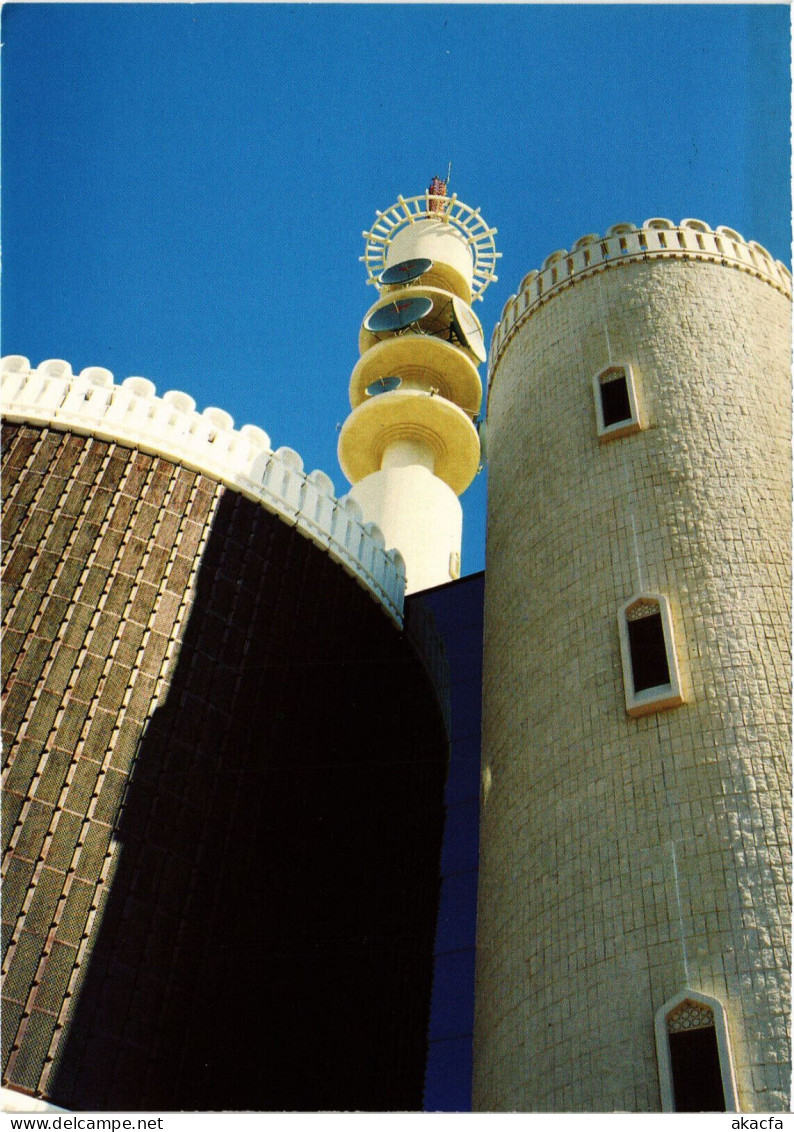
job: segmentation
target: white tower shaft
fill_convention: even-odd
[[[462,529],[462,509],[456,494],[419,459],[412,459],[411,463],[390,465],[360,481],[348,493],[361,507],[366,521],[375,522],[382,530],[387,546],[398,548],[406,563],[407,593],[429,588],[459,576]]]

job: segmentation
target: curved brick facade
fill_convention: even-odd
[[[717,998],[726,1008],[740,1106],[745,1112],[788,1109],[790,774],[789,602],[790,566],[790,303],[787,274],[757,247],[721,236],[734,258],[721,260],[711,235],[669,225],[666,246],[651,256],[638,231],[613,231],[605,251],[591,238],[598,264],[556,258],[545,266],[546,292],[533,273],[495,333],[489,410],[489,517],[486,579],[482,852],[479,911],[474,1103],[479,1110],[658,1111],[661,1107],[654,1030],[654,1013],[685,986]],[[633,719],[626,714],[617,613],[639,592],[658,592],[669,598],[685,704]],[[592,378],[612,361],[633,366],[643,428],[633,435],[598,442]]]
[[[106,439],[19,423],[3,425],[5,711],[3,1068],[8,1086],[71,1109],[412,1109],[421,1108],[447,747],[446,730],[426,648],[416,649],[366,588],[298,527],[201,471]]]

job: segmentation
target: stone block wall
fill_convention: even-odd
[[[511,301],[494,341],[489,408],[489,506],[486,584],[483,766],[484,788],[479,908],[474,1103],[479,1110],[659,1111],[661,1103],[654,1035],[654,1012],[685,986],[716,997],[725,1005],[740,1106],[745,1111],[784,1111],[789,1107],[790,747],[790,296],[780,264],[753,271],[746,248],[730,262],[700,254],[691,230],[675,255],[636,246],[634,259],[622,258],[615,232],[612,261],[556,279],[549,295],[528,276],[529,293]],[[651,590],[669,597],[685,704],[635,719],[626,714],[617,614],[628,599]],[[597,436],[592,377],[611,362],[634,367],[642,429],[604,443]]]

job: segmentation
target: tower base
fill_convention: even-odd
[[[430,588],[459,577],[462,530],[462,510],[457,495],[443,482],[420,464],[383,469],[367,476],[350,488],[349,496],[361,506],[365,521],[375,523],[380,527],[388,547],[396,547],[406,560],[406,594]]]

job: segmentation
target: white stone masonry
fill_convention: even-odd
[[[791,298],[791,276],[784,263],[774,260],[768,251],[755,241],[747,241],[733,229],[721,226],[713,230],[704,221],[688,218],[676,225],[666,218],[649,218],[638,228],[627,221],[609,227],[604,237],[594,233],[579,238],[570,250],[561,249],[548,256],[539,270],[530,271],[521,282],[518,293],[508,299],[493,333],[489,361],[489,384],[493,380],[503,348],[519,327],[532,312],[554,294],[594,274],[642,260],[657,258],[693,259],[724,264],[764,279],[779,291]]]

